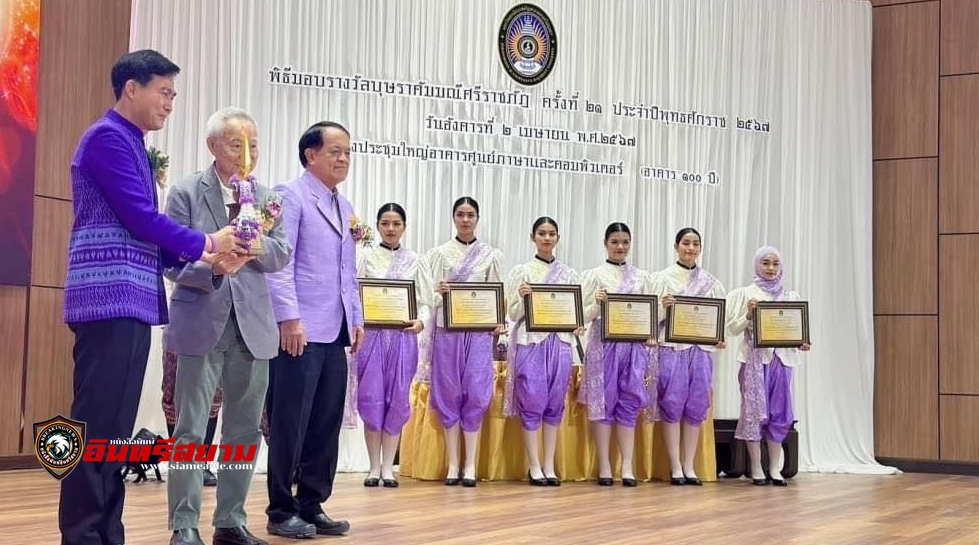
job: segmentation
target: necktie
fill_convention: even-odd
[[[342,220],[337,192],[333,192],[331,195],[332,205],[336,221],[337,226],[342,226]]]

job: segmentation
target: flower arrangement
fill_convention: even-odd
[[[361,222],[356,215],[351,215],[349,219],[350,225],[350,231],[355,243],[360,243],[364,246],[369,246],[373,243],[374,237],[374,233],[371,227]]]
[[[160,150],[152,146],[148,148],[147,153],[154,173],[155,181],[160,188],[165,188],[167,184],[167,173],[169,165],[169,157]]]
[[[260,253],[260,236],[263,232],[264,211],[260,212],[255,205],[255,179],[251,175],[241,178],[235,173],[229,181],[238,194],[239,213],[232,223],[236,228],[236,234],[239,239],[246,243],[254,254]]]

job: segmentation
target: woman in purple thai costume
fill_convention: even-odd
[[[533,224],[530,238],[536,246],[537,251],[533,259],[517,266],[509,273],[506,285],[507,301],[509,301],[508,316],[512,324],[507,362],[507,376],[503,406],[504,415],[508,417],[518,416],[522,422],[524,442],[530,465],[527,478],[532,486],[559,486],[560,482],[554,469],[554,461],[558,428],[562,421],[573,361],[571,333],[527,332],[524,311],[524,297],[532,293],[529,284],[578,284],[577,272],[554,258],[554,250],[560,238],[556,221],[548,217],[540,217]],[[542,466],[539,456],[538,430],[543,422],[544,457]],[[585,330],[580,327],[574,334],[579,335]]]
[[[671,467],[671,485],[702,485],[694,469],[694,461],[699,445],[700,427],[707,417],[712,397],[713,355],[714,349],[724,349],[724,341],[713,346],[666,343],[662,337],[659,342],[657,383],[658,395],[658,418],[664,422],[664,436]],[[678,259],[675,264],[657,273],[653,278],[654,290],[665,310],[675,302],[674,295],[710,298],[724,298],[725,290],[722,284],[707,271],[696,264],[702,249],[702,238],[695,228],[687,227],[677,233],[674,246]],[[681,420],[683,451],[681,460]],[[714,456],[713,451],[704,455]],[[665,329],[661,329],[661,335],[665,335]]]
[[[504,334],[504,324],[499,324],[494,332],[451,331],[446,329],[440,309],[443,295],[449,291],[448,282],[501,282],[502,252],[476,239],[475,230],[479,220],[479,205],[472,197],[461,197],[453,204],[453,220],[457,235],[451,240],[430,250],[426,256],[433,277],[439,282],[433,305],[434,323],[431,344],[431,406],[444,426],[448,463],[446,485],[476,486],[476,453],[480,430],[484,415],[490,404],[495,378],[493,363],[493,334]],[[465,443],[465,464],[460,473],[459,460],[459,432],[461,427]]]
[[[799,294],[783,287],[784,270],[780,253],[775,247],[765,246],[757,251],[754,258],[754,280],[751,285],[733,290],[727,297],[727,330],[730,335],[742,337],[737,358],[740,363],[739,380],[742,396],[741,412],[735,436],[747,443],[751,467],[751,478],[754,485],[763,486],[769,483],[761,464],[761,440],[765,440],[768,449],[770,482],[777,486],[788,486],[781,474],[782,460],[782,445],[794,420],[791,393],[792,368],[799,364],[798,350],[808,351],[811,347],[805,343],[799,348],[755,348],[752,325],[758,301],[788,301],[800,299]]]
[[[617,222],[609,225],[605,231],[606,263],[582,272],[582,289],[584,319],[590,329],[585,357],[583,383],[579,392],[579,402],[586,405],[593,428],[599,465],[598,485],[610,487],[613,483],[609,451],[611,442],[612,424],[616,424],[616,436],[621,458],[622,485],[632,487],[637,485],[633,465],[635,429],[639,415],[648,406],[650,399],[645,380],[652,364],[651,347],[655,345],[655,339],[649,339],[646,343],[603,341],[601,315],[601,309],[609,293],[626,294],[648,294],[649,273],[626,263],[631,243],[631,232],[626,224]]]
[[[381,239],[379,245],[366,249],[358,255],[358,277],[397,280],[411,280],[415,282],[417,303],[417,319],[402,329],[381,329],[368,327],[362,348],[353,357],[357,375],[356,403],[359,414],[362,418],[370,462],[370,470],[363,486],[376,487],[382,482],[384,487],[397,487],[398,483],[393,474],[393,467],[402,429],[410,417],[409,394],[411,383],[418,365],[418,336],[429,317],[433,287],[428,268],[418,254],[401,247],[401,241],[406,225],[406,213],[400,205],[388,202],[378,210],[376,227]]]

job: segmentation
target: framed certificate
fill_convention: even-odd
[[[724,341],[726,301],[723,299],[675,296],[675,303],[667,309],[665,341],[672,343],[710,345],[715,345]]]
[[[602,305],[603,341],[644,341],[657,336],[656,328],[658,324],[658,298],[654,295],[624,294],[608,293],[606,302]]]
[[[571,332],[578,328],[583,326],[583,317],[581,289],[579,285],[553,284],[529,284],[532,292],[524,298],[526,324],[528,332]]]
[[[358,278],[364,317],[365,327],[382,328],[404,328],[417,317],[417,307],[414,281],[407,280],[392,280],[368,278]]]
[[[757,302],[754,315],[755,347],[797,347],[810,342],[808,307],[808,301],[787,301],[785,302]]]
[[[504,323],[504,308],[503,283],[463,282],[461,283],[449,283],[449,292],[443,296],[443,315],[445,327],[451,330],[493,331],[499,325]]]

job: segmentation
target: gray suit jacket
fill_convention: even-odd
[[[284,236],[281,216],[267,235],[262,235],[261,244],[264,254],[244,266],[234,276],[213,276],[210,264],[202,262],[190,263],[164,271],[165,276],[176,283],[170,302],[170,323],[165,332],[165,342],[169,350],[182,355],[207,356],[224,332],[233,307],[244,343],[256,359],[269,359],[278,354],[279,335],[264,274],[277,271],[288,265],[293,249]],[[204,232],[213,232],[227,225],[229,220],[219,180],[213,166],[186,178],[172,188],[166,204],[166,214],[183,225]],[[261,206],[272,191],[259,184],[255,201]]]

